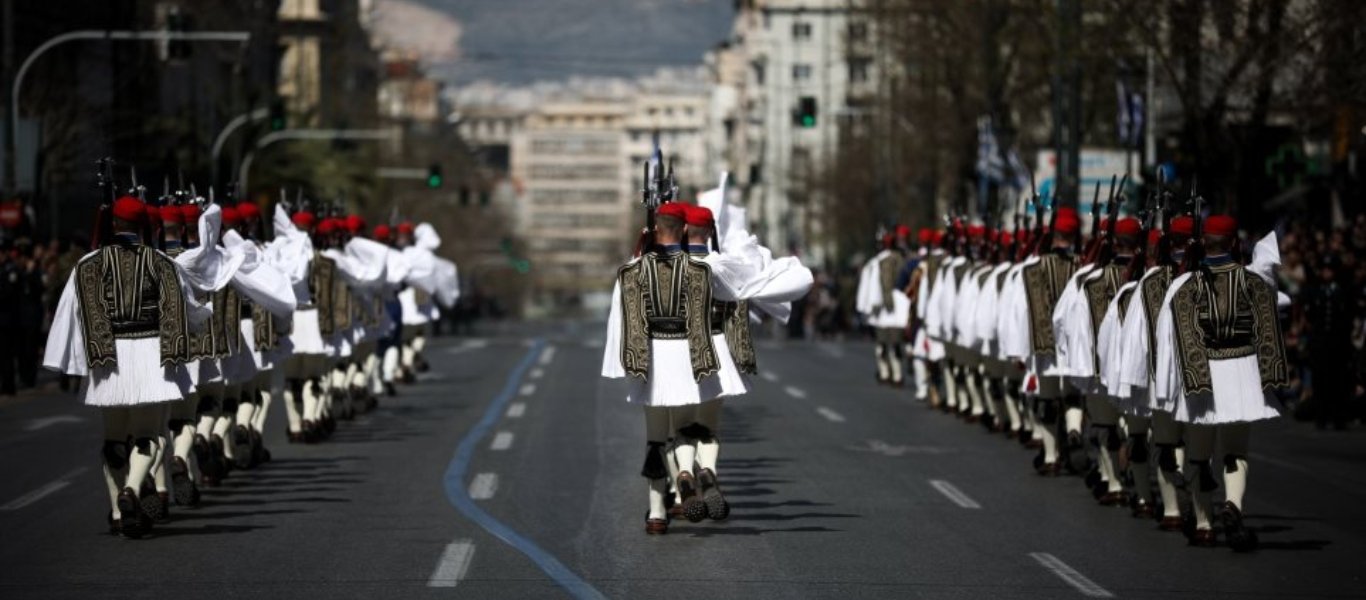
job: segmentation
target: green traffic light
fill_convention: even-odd
[[[279,118],[270,120],[270,126],[271,130],[276,131],[280,131],[285,129],[285,122],[283,118]]]
[[[427,187],[435,189],[441,187],[442,183],[442,177],[438,175],[429,175],[427,178]]]
[[[815,117],[810,115],[804,115],[802,118],[802,126],[805,128],[810,128],[815,127],[816,123]]]

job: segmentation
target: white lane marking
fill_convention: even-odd
[[[495,436],[491,444],[490,449],[496,451],[500,451],[507,450],[511,447],[514,440],[514,433],[507,431],[500,431]]]
[[[761,372],[761,376],[765,381],[772,382],[778,382],[778,376],[772,372],[768,371]]]
[[[469,487],[469,494],[471,499],[478,500],[487,500],[492,498],[497,490],[498,480],[497,474],[493,473],[479,473],[473,479]]]
[[[944,480],[929,480],[930,485],[960,507],[967,509],[982,509],[981,505],[967,495],[955,486],[949,482]]]
[[[488,347],[489,343],[487,339],[472,339],[464,342],[458,346],[447,348],[445,353],[452,354],[456,354],[481,349]]]
[[[530,396],[534,394],[536,390],[536,384],[532,383],[527,383],[522,386],[519,391],[520,395],[525,396]]]
[[[1056,557],[1049,553],[1033,552],[1028,555],[1086,596],[1094,598],[1112,598],[1114,595]]]
[[[846,421],[845,417],[839,413],[827,407],[817,407],[816,412],[826,419],[832,422],[841,423]]]
[[[799,399],[805,399],[807,396],[806,392],[798,388],[791,386],[785,386],[785,392],[789,395]]]
[[[445,379],[445,375],[438,373],[429,372],[425,373],[418,373],[416,379],[419,381],[425,382],[430,381],[437,381]]]
[[[925,446],[893,445],[881,440],[869,440],[865,446],[850,446],[848,449],[876,453],[891,457],[900,457],[908,454],[925,455],[938,455],[950,453],[950,449],[942,447]]]
[[[85,421],[82,418],[70,415],[60,415],[56,416],[41,418],[31,420],[23,429],[27,432],[37,431],[51,426],[66,423],[79,423]]]
[[[460,539],[446,546],[428,583],[428,587],[456,587],[465,576],[471,564],[475,548],[473,542],[468,539]]]
[[[0,506],[0,511],[12,511],[20,509],[32,504],[70,485],[72,478],[84,472],[87,468],[79,468],[65,474],[61,477],[7,503]]]
[[[545,372],[544,369],[539,368],[535,368],[530,371],[528,375],[528,379],[538,379],[544,376]]]
[[[525,402],[517,402],[510,405],[507,411],[506,416],[509,418],[520,418],[525,414],[527,406]]]
[[[538,363],[543,366],[548,365],[553,360],[556,353],[556,346],[547,346],[542,352]]]

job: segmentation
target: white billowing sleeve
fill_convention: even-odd
[[[297,304],[307,304],[312,302],[308,287],[309,267],[314,253],[311,239],[304,233],[295,228],[282,207],[277,204],[273,221],[276,237],[265,245],[265,255],[267,262],[286,275],[294,291]]]
[[[432,225],[426,222],[422,222],[414,228],[414,246],[434,253],[441,245],[441,239]]]
[[[64,288],[54,313],[46,344],[42,363],[44,368],[68,375],[77,376],[85,376],[88,372],[88,365],[76,291],[75,273],[73,272]]]
[[[1119,363],[1117,371],[1120,384],[1135,388],[1150,388],[1149,358],[1151,350],[1149,346],[1148,320],[1141,285],[1156,270],[1151,268],[1146,276],[1139,281],[1124,317],[1119,344]]]
[[[387,257],[390,252],[389,246],[365,238],[355,237],[344,246],[344,253],[348,258],[354,273],[354,278],[357,286],[367,289],[379,288],[386,282],[388,262]]]
[[[1281,263],[1281,258],[1276,234],[1273,230],[1255,244],[1252,254],[1251,263],[1245,268],[1257,275],[1274,287],[1276,285],[1275,272]]]
[[[727,302],[732,302],[749,299],[743,296],[746,286],[756,275],[754,268],[743,260],[736,257],[720,253],[711,253],[700,259],[710,267],[712,284],[712,294],[714,299]]]
[[[970,348],[975,346],[978,340],[974,323],[975,311],[977,299],[981,289],[977,282],[975,269],[965,274],[961,289],[957,295],[954,308],[954,320],[951,326],[953,331],[953,338],[961,347]]]
[[[448,307],[454,305],[459,299],[461,292],[457,267],[455,263],[441,257],[436,257],[436,264],[435,273],[437,288],[435,295],[441,304]]]
[[[1028,300],[1024,284],[1023,269],[1037,261],[1037,257],[1030,257],[1023,263],[1012,268],[1008,273],[1000,305],[998,330],[1001,338],[1001,354],[1009,359],[1022,360],[1027,359],[1032,352]]]
[[[601,377],[619,379],[626,376],[621,360],[622,334],[622,326],[621,289],[619,280],[614,285],[607,324]]]
[[[1098,362],[1096,370],[1102,384],[1113,395],[1127,395],[1127,386],[1123,385],[1120,376],[1120,339],[1123,334],[1123,325],[1120,319],[1119,299],[1135,287],[1137,283],[1130,282],[1121,287],[1108,304],[1096,337],[1096,355]]]
[[[1176,342],[1173,316],[1170,304],[1175,294],[1190,277],[1190,274],[1184,274],[1175,280],[1164,296],[1155,331],[1157,350],[1154,375],[1154,397],[1165,402],[1174,399],[1181,391],[1179,386],[1183,385],[1180,376],[1178,359],[1176,355]]]
[[[999,300],[998,279],[1002,274],[1003,267],[999,266],[993,268],[985,280],[985,284],[979,288],[976,302],[973,308],[973,319],[974,335],[980,343],[988,345],[998,340],[996,313]]]
[[[390,287],[396,288],[402,285],[406,280],[411,270],[411,265],[404,254],[391,248],[386,247],[385,262],[386,266],[385,273],[385,283]]]
[[[231,252],[240,254],[245,258],[241,266],[234,275],[231,283],[241,294],[273,315],[283,319],[290,317],[297,304],[295,293],[288,276],[266,260],[264,253],[256,244],[242,238],[236,232],[228,231],[223,240],[225,247]]]
[[[214,292],[226,286],[241,267],[246,258],[218,245],[221,220],[221,209],[215,204],[211,204],[200,214],[198,226],[201,233],[201,245],[184,251],[173,259],[181,272],[182,280],[197,292]],[[238,235],[230,231],[230,235]]]

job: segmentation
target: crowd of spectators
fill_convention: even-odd
[[[1314,420],[1321,428],[1332,427],[1342,429],[1366,416],[1366,353],[1362,350],[1366,337],[1363,320],[1366,315],[1366,215],[1360,215],[1346,225],[1324,229],[1298,220],[1282,225],[1279,239],[1282,258],[1278,287],[1293,298],[1287,320],[1282,323],[1294,376],[1294,389],[1286,398],[1297,418]]]
[[[36,386],[38,382],[40,353],[50,319],[71,270],[88,248],[88,242],[75,238],[47,243],[35,243],[31,238],[0,235],[0,395],[13,395],[19,390]]]

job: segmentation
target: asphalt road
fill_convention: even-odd
[[[428,346],[432,370],[322,445],[287,445],[282,406],[273,406],[268,442],[276,460],[255,470],[235,473],[197,509],[173,509],[173,522],[143,541],[122,540],[105,533],[107,505],[98,469],[99,414],[52,390],[0,401],[0,598],[559,598],[569,596],[623,598],[1061,598],[1362,597],[1366,533],[1366,432],[1320,433],[1300,423],[1278,422],[1256,427],[1247,514],[1264,543],[1254,555],[1187,547],[1179,534],[1163,533],[1121,509],[1099,507],[1078,478],[1040,479],[1030,470],[1031,452],[915,403],[910,394],[873,385],[871,344],[761,342],[760,369],[749,396],[728,402],[722,423],[719,475],[734,510],[727,522],[674,523],[666,537],[644,535],[645,483],[639,476],[644,434],[639,409],[624,404],[621,384],[600,379],[601,331],[595,324],[519,326],[480,338],[441,338]]]

